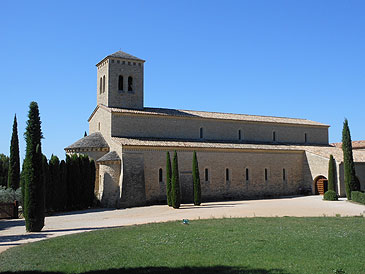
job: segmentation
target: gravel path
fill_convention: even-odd
[[[26,233],[24,219],[14,220],[0,220],[0,252],[12,247],[26,243],[63,235],[95,230],[99,229],[157,222],[163,222],[175,220],[190,219],[203,219],[229,217],[272,217],[293,216],[300,217],[333,216],[340,214],[340,216],[354,216],[365,215],[365,206],[349,202],[344,199],[335,202],[323,201],[321,196],[307,196],[303,197],[292,197],[276,199],[233,201],[205,203],[202,206],[196,207],[190,204],[183,205],[179,210],[175,210],[164,205],[160,205],[116,210],[104,209],[94,209],[60,214],[45,218],[45,226],[41,232],[37,233]]]

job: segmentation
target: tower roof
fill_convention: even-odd
[[[141,62],[145,62],[145,60],[138,58],[132,55],[122,51],[118,51],[114,53],[107,56],[100,61],[96,66],[97,66],[106,59],[110,57],[119,58],[130,60],[140,61]]]

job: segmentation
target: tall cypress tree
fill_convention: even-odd
[[[50,212],[53,207],[54,197],[54,182],[50,177],[50,171],[47,157],[44,155],[42,155],[42,168],[45,192],[45,208],[46,212]]]
[[[91,207],[93,204],[95,196],[95,188],[96,170],[95,161],[93,160],[89,160],[90,169],[89,193],[89,200],[88,205]]]
[[[193,180],[194,198],[194,205],[200,205],[201,203],[201,188],[199,171],[198,162],[197,158],[196,151],[194,151],[193,156],[193,168],[192,173],[193,171]]]
[[[346,118],[343,125],[342,138],[342,145],[344,165],[344,177],[345,183],[346,193],[348,200],[351,200],[351,192],[360,190],[360,186],[358,180],[356,180],[356,176],[354,164],[353,160],[352,145],[351,137],[347,119]]]
[[[7,184],[9,188],[11,188],[15,190],[19,188],[20,178],[20,168],[19,147],[18,133],[17,126],[17,119],[15,114],[14,119],[13,126],[13,130],[11,139],[10,152],[9,166],[8,175],[8,180]]]
[[[65,161],[63,160],[62,160],[59,167],[60,169],[60,183],[59,188],[57,188],[58,203],[58,207],[57,209],[58,211],[65,210],[67,207],[68,200],[67,199],[67,193],[68,195],[67,186],[67,178],[68,180],[67,171],[67,165]],[[68,157],[67,155],[66,158]]]
[[[51,206],[53,210],[57,211],[60,210],[61,206],[60,207],[61,201],[59,201],[63,198],[61,195],[61,179],[60,164],[58,156],[52,155],[49,161],[49,179],[52,183],[52,193],[51,191],[52,199]],[[46,200],[47,202],[47,197]]]
[[[168,206],[172,206],[172,201],[171,192],[172,188],[171,181],[171,164],[170,155],[168,151],[166,154],[166,186],[167,202]]]
[[[328,190],[336,191],[335,190],[335,182],[336,178],[335,169],[335,164],[334,160],[333,155],[330,155],[328,171]]]
[[[171,193],[172,201],[172,207],[176,209],[180,207],[181,202],[180,191],[179,177],[178,162],[177,152],[175,150],[172,165],[172,177],[171,181],[172,189]]]
[[[42,162],[41,139],[42,139],[41,124],[37,102],[30,102],[27,125],[25,134],[26,146],[26,154],[24,167],[25,169],[25,182],[24,213],[27,232],[38,232],[42,230],[44,223],[45,214],[44,209],[45,200],[44,195],[44,183],[42,173]]]

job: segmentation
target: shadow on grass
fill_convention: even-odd
[[[206,274],[210,273],[235,274],[288,274],[290,273],[280,269],[273,269],[267,270],[255,268],[241,267],[215,266],[211,267],[183,267],[179,268],[157,267],[133,268],[122,268],[116,269],[100,270],[80,273],[83,274],[120,274],[118,273],[127,274],[161,274],[159,273],[166,274],[172,273],[177,274],[188,274],[201,273]],[[29,273],[58,274],[64,274],[64,272],[52,272],[30,271],[19,271],[17,272],[3,272],[6,273]]]

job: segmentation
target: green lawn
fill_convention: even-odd
[[[279,273],[365,273],[365,218],[361,217],[346,218],[342,217],[297,218],[285,217],[283,218],[263,218],[219,219],[192,221],[187,225],[177,222],[144,225],[94,231],[55,238],[12,248],[0,254],[0,271],[43,271],[63,273],[157,273]]]

